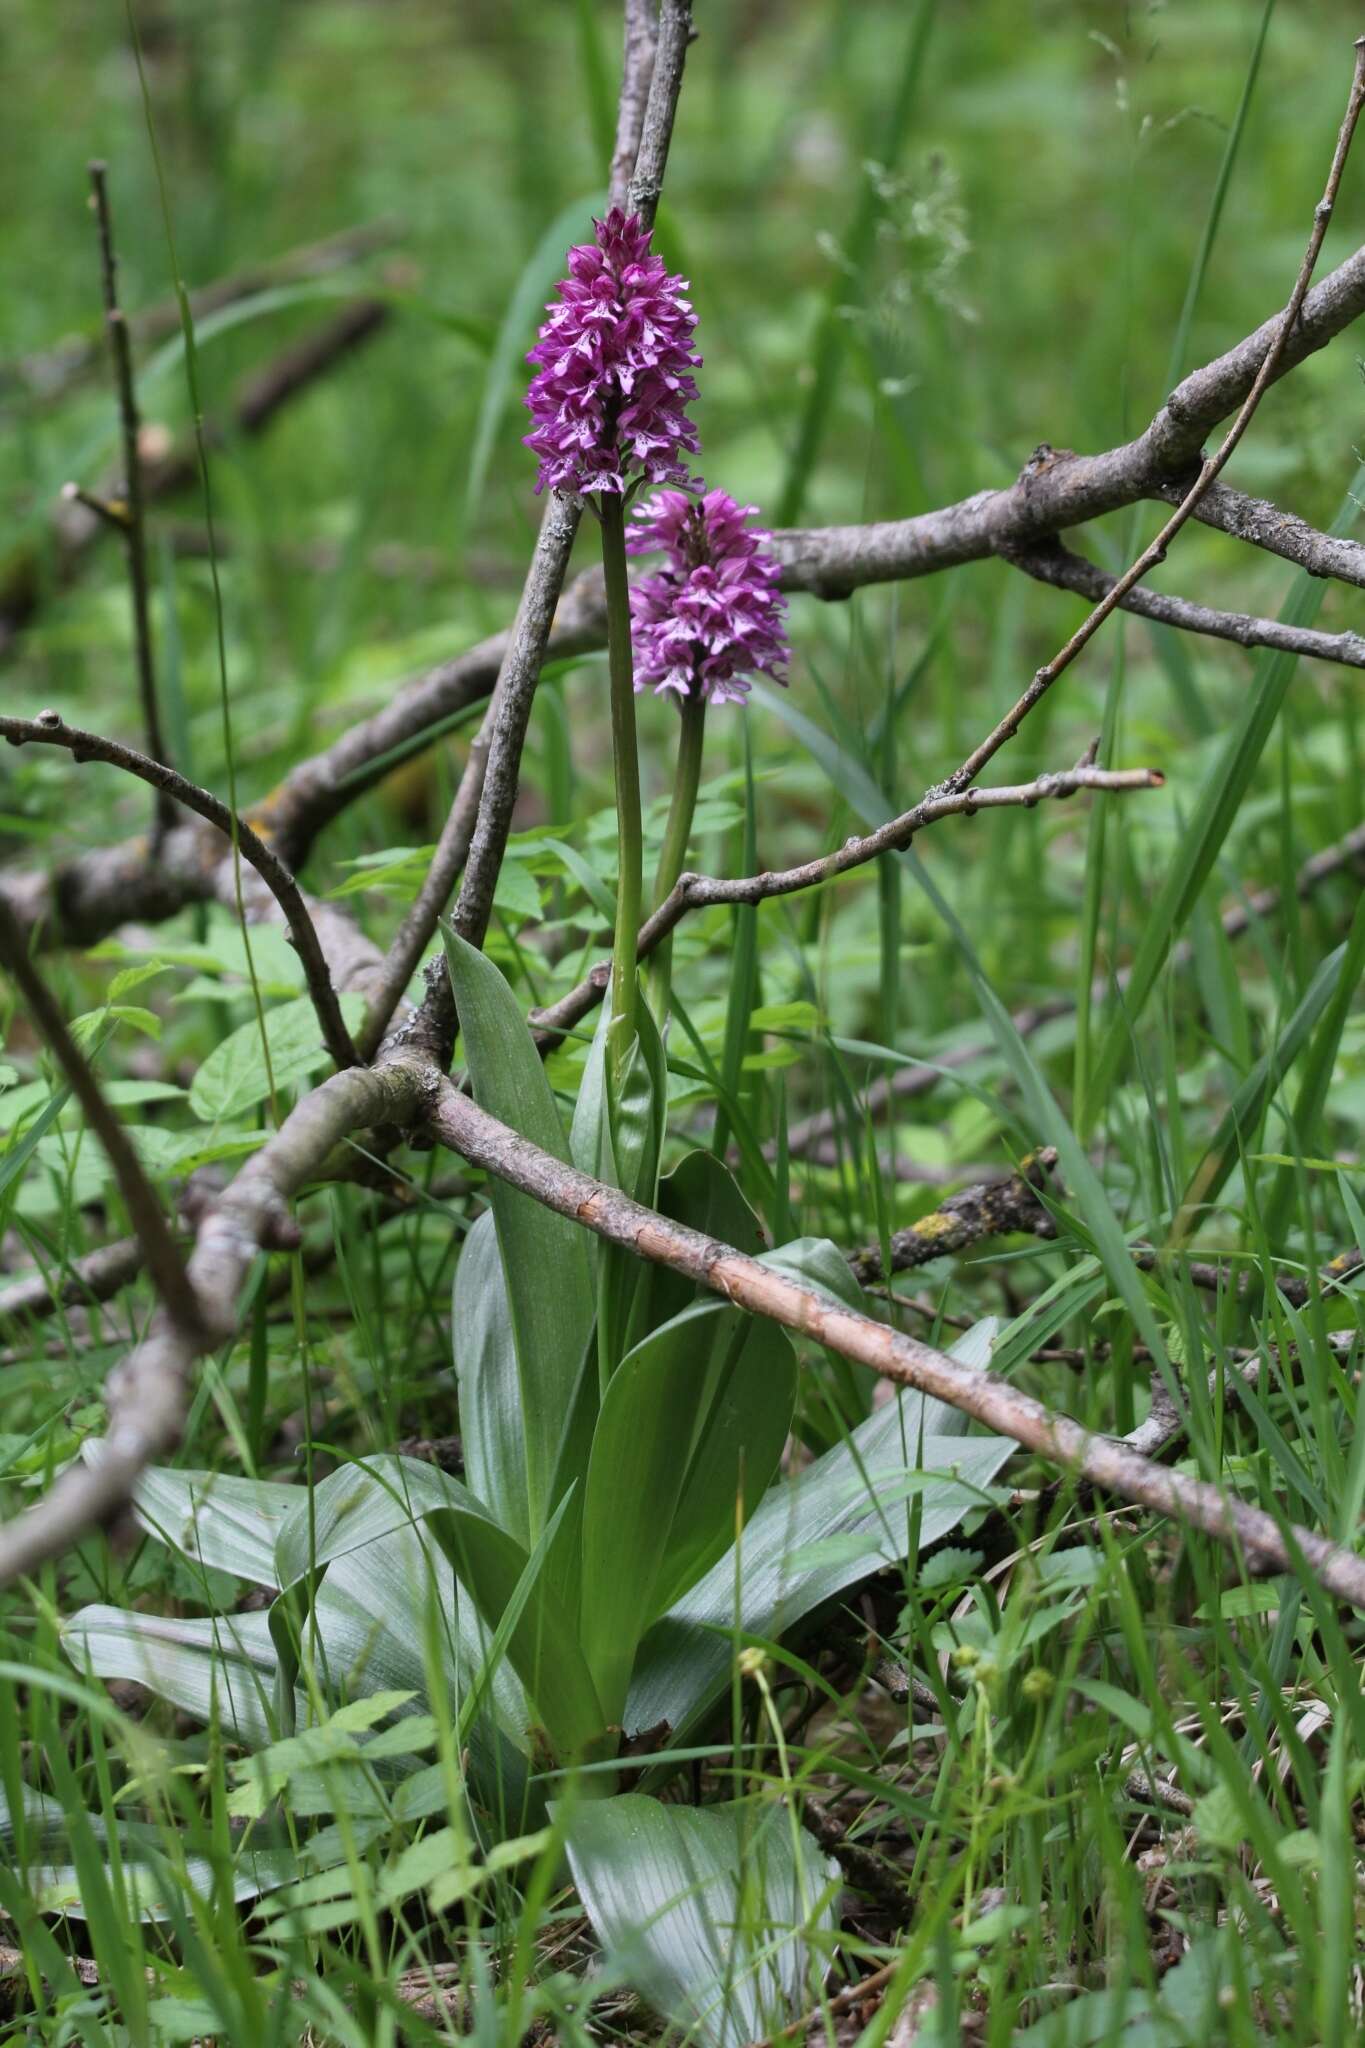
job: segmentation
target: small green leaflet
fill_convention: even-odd
[[[250,1020],[221,1041],[200,1067],[190,1089],[190,1108],[204,1122],[217,1122],[236,1117],[266,1098],[270,1088],[258,1021]],[[266,1012],[265,1023],[270,1055],[270,1068],[276,1088],[282,1088],[306,1077],[327,1063],[329,1057],[320,1037],[317,1017],[310,999],[299,998]],[[363,998],[352,993],[339,998],[344,1019],[354,1029],[364,1011]]]

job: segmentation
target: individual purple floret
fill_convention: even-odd
[[[668,565],[632,585],[631,601],[636,690],[676,691],[683,699],[697,693],[709,703],[745,702],[755,672],[784,685],[789,648],[784,621],[786,599],[777,587],[780,567],[765,545],[771,534],[745,524],[758,507],[741,507],[725,492],[713,489],[698,503],[676,490],[664,490],[638,509],[627,535],[628,552],[638,554],[663,549]]]
[[[528,361],[538,366],[526,399],[536,426],[524,441],[541,457],[537,489],[624,494],[631,480],[691,484],[682,456],[698,451],[698,435],[684,408],[698,395],[692,372],[702,360],[692,349],[695,320],[682,277],[668,274],[661,258],[650,250],[650,231],[616,207],[594,225],[596,240],[568,251],[568,272]]]

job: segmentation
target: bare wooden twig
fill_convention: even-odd
[[[151,629],[139,413],[128,328],[118,300],[116,253],[105,163],[95,160],[88,165],[98,229],[104,307],[114,369],[123,447],[123,488],[127,513],[122,526],[131,597],[134,649],[142,723],[147,750],[154,761],[165,763],[168,758],[160,720]],[[169,827],[176,813],[167,791],[158,789],[156,799],[157,839]]]
[[[991,1237],[1022,1233],[1049,1242],[1059,1235],[1055,1218],[1040,1195],[1049,1187],[1060,1197],[1066,1192],[1054,1178],[1057,1154],[1049,1146],[1025,1161],[1019,1174],[977,1182],[948,1197],[939,1207],[889,1237],[885,1252],[879,1243],[862,1246],[848,1254],[851,1271],[865,1285],[966,1250]],[[1258,1298],[1262,1290],[1259,1271],[1239,1271],[1230,1264],[1180,1257],[1174,1267],[1200,1290],[1247,1300]],[[1365,1250],[1350,1248],[1318,1268],[1318,1289],[1341,1288],[1365,1268]],[[1313,1286],[1303,1274],[1280,1271],[1271,1276],[1276,1291],[1291,1304],[1302,1307],[1312,1298]],[[1129,1247],[1134,1264],[1143,1272],[1156,1273],[1172,1259],[1158,1247],[1138,1242]]]
[[[655,69],[658,34],[658,0],[625,0],[623,15],[623,60],[616,132],[609,177],[609,204],[625,207],[629,197],[631,180],[639,154],[651,84]]]
[[[25,1274],[0,1286],[0,1324],[45,1316],[60,1306],[70,1307],[96,1305],[108,1301],[143,1270],[143,1250],[136,1237],[126,1237],[100,1246],[72,1262],[60,1278],[51,1280],[45,1272]]]
[[[923,1265],[992,1237],[1021,1232],[1042,1238],[1056,1233],[1052,1218],[1038,1191],[1047,1184],[1056,1162],[1056,1150],[1047,1147],[1024,1163],[1021,1171],[1007,1180],[986,1181],[962,1190],[904,1229],[891,1233],[885,1255],[880,1244],[863,1247],[848,1254],[853,1275],[862,1283]]]
[[[1365,545],[1347,536],[1328,533],[1268,502],[1219,483],[1203,495],[1194,509],[1194,519],[1302,568],[1315,577],[1332,579],[1357,587],[1365,587]],[[1168,484],[1153,494],[1167,500],[1174,498],[1176,487]]]
[[[1195,602],[1135,587],[1122,598],[1120,608],[1176,629],[1232,642],[1246,648],[1263,647],[1359,668],[1365,667],[1365,637],[1354,632],[1330,633],[1277,620],[1217,610]],[[1004,558],[1035,580],[1097,600],[1106,597],[1117,581],[1089,560],[1055,541],[1006,552]]]
[[[669,934],[686,912],[719,904],[751,904],[817,887],[886,853],[906,849],[919,832],[949,816],[971,816],[980,810],[1034,806],[1041,802],[1066,799],[1081,791],[1125,793],[1162,787],[1163,776],[1151,769],[1110,771],[1082,765],[1072,770],[1042,776],[1027,784],[955,792],[944,789],[932,792],[910,809],[870,834],[851,837],[836,852],[788,869],[730,878],[683,874],[672,891],[639,929],[638,956],[644,958]],[[531,1014],[541,1044],[547,1045],[583,1019],[600,1001],[606,985],[606,965],[600,962],[576,987],[552,1005]]]
[[[101,760],[150,784],[170,802],[184,805],[239,845],[241,853],[256,870],[277,903],[301,962],[324,1042],[338,1066],[353,1065],[357,1055],[343,1017],[325,955],[298,885],[276,852],[242,819],[234,820],[228,806],[169,767],[118,742],[67,724],[55,710],[44,710],[33,721],[0,716],[0,737],[12,745],[43,744],[66,748],[77,761]]]
[[[422,956],[433,936],[470,851],[477,821],[490,740],[491,708],[470,748],[456,794],[419,891],[402,920],[371,995],[358,1040],[361,1057],[370,1059],[378,1048]]]
[[[771,1319],[897,1383],[944,1402],[1096,1486],[1216,1538],[1242,1554],[1251,1567],[1290,1571],[1303,1561],[1327,1591],[1365,1611],[1365,1560],[1314,1532],[1275,1519],[1215,1484],[1172,1472],[1136,1454],[1121,1442],[1095,1434],[986,1372],[975,1372],[908,1335],[842,1307],[733,1248],[672,1222],[544,1152],[488,1115],[450,1082],[442,1080],[428,1123],[438,1142],[597,1235],[684,1275],[751,1313]]]

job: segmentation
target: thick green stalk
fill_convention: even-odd
[[[607,1040],[610,1070],[618,1080],[635,1034],[637,937],[642,901],[642,835],[623,499],[603,491],[600,499],[603,563],[605,577],[613,752],[618,833],[618,888],[610,990],[611,1014]]]
[[[681,727],[673,793],[654,888],[654,908],[669,896],[684,868],[698,790],[702,761],[706,703],[699,690],[681,701]],[[650,998],[661,1029],[667,1013],[672,943],[671,933],[662,941],[653,954],[648,973]]]

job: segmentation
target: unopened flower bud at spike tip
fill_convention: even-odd
[[[692,348],[695,321],[683,278],[668,273],[638,217],[615,208],[594,224],[595,240],[568,251],[567,272],[528,360],[537,367],[526,400],[535,425],[524,441],[541,457],[537,488],[623,495],[632,481],[691,484],[684,457],[697,451],[700,442],[685,407],[698,396],[692,373],[702,361]]]
[[[694,502],[678,490],[663,490],[638,509],[626,539],[629,553],[638,554],[662,550],[667,558],[664,569],[636,581],[631,592],[636,689],[676,693],[681,699],[697,694],[711,703],[745,702],[755,673],[784,685],[789,649],[784,620],[786,600],[778,588],[780,566],[767,547],[768,532],[747,524],[758,508],[741,505],[719,489]]]

